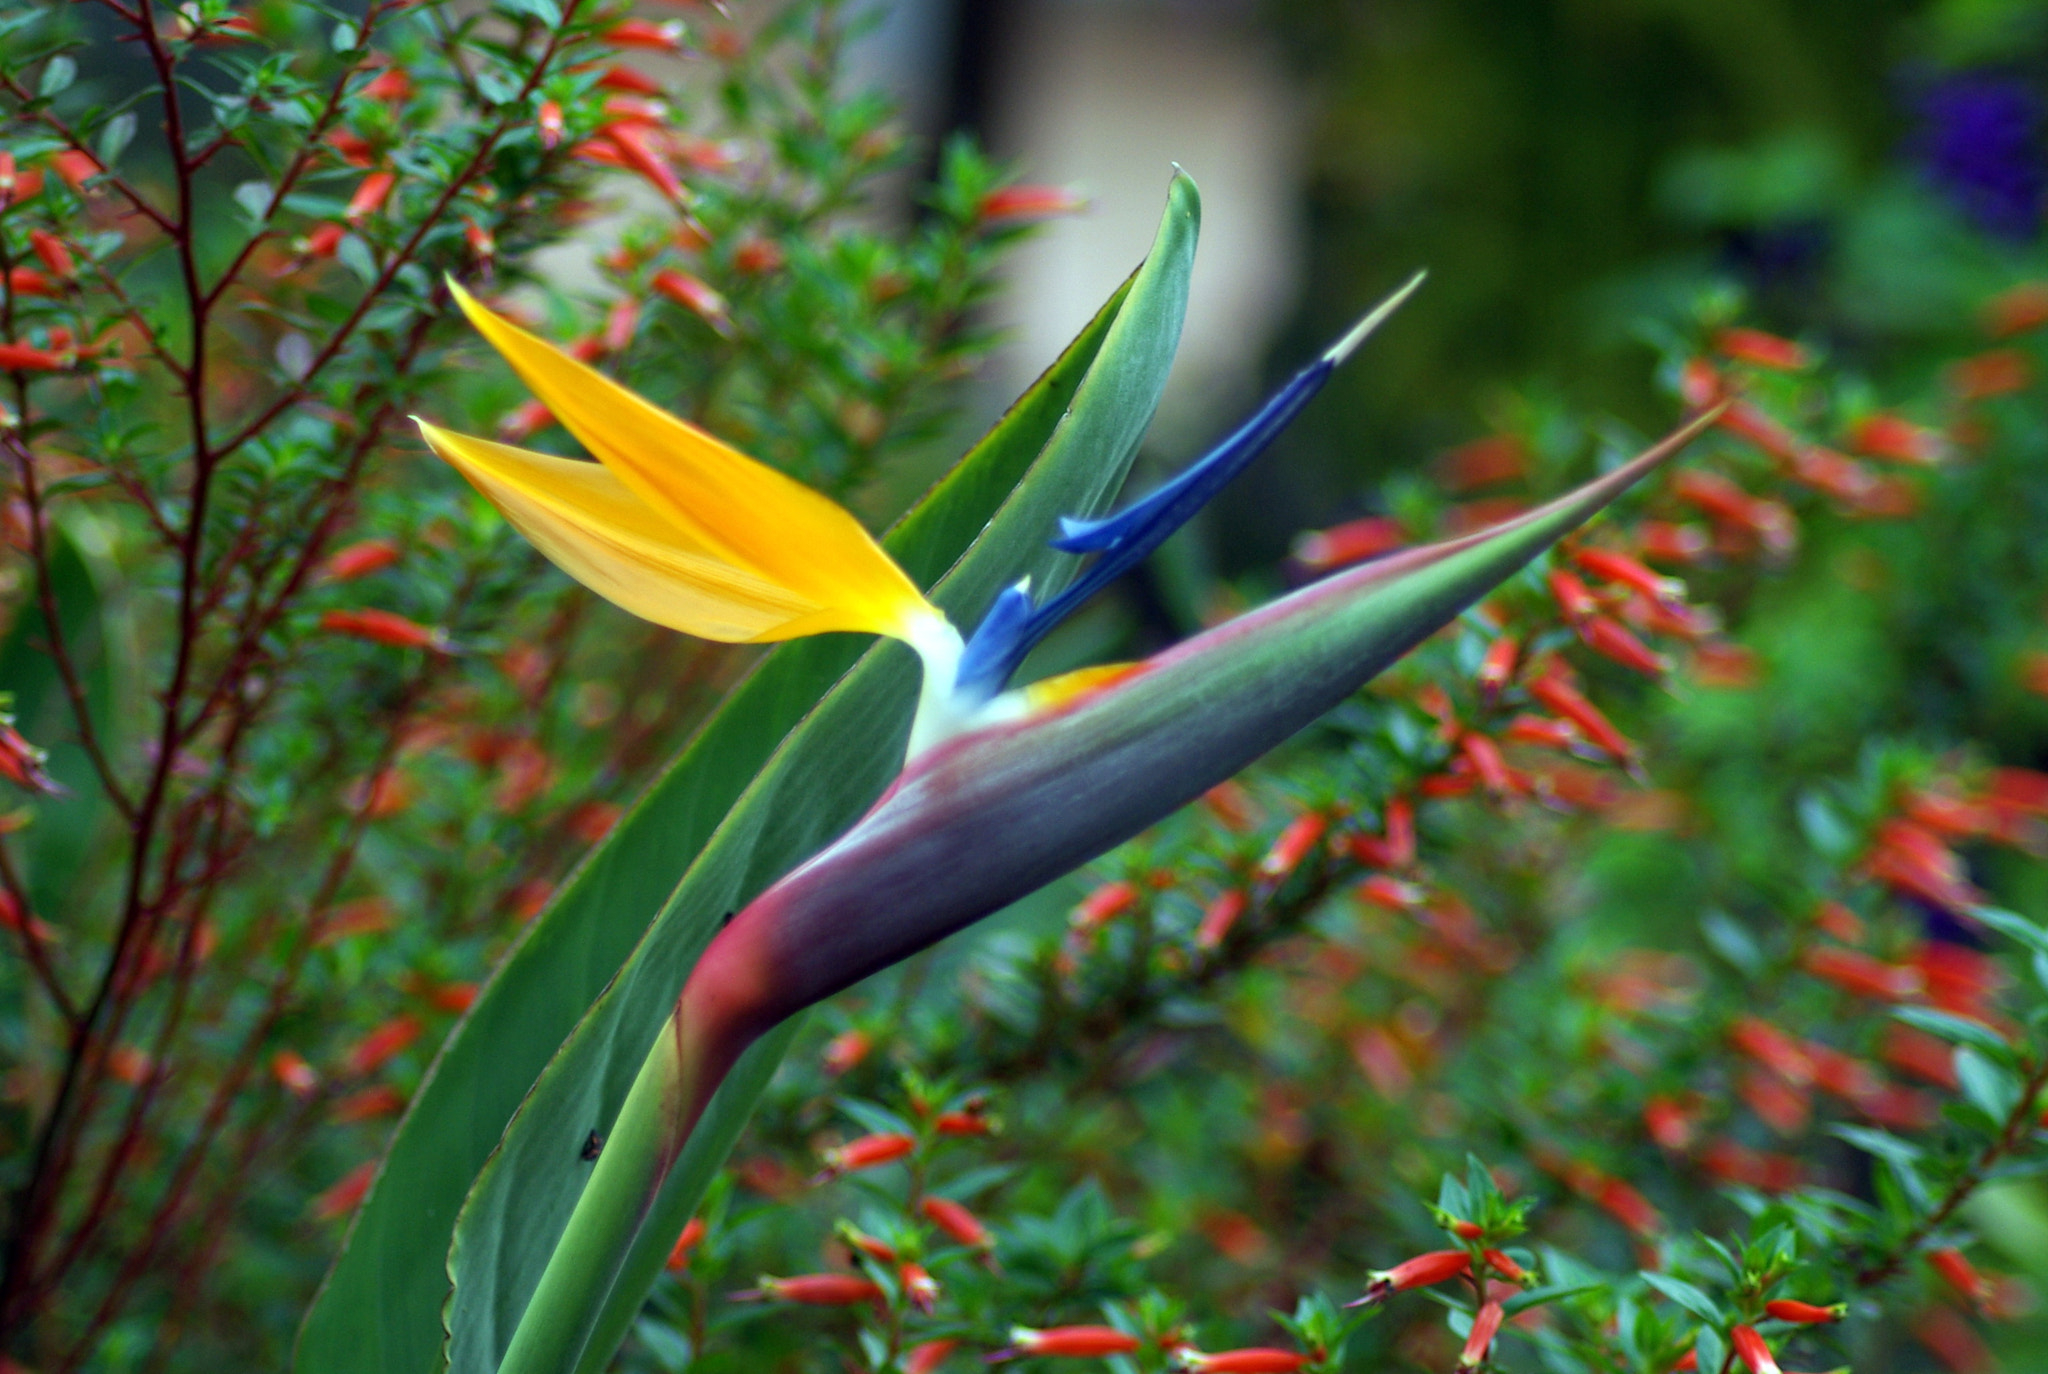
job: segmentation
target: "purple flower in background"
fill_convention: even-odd
[[[1913,154],[1929,179],[1984,231],[2015,239],[2031,237],[2040,226],[2044,193],[2048,193],[2048,170],[2044,170],[2040,137],[2044,111],[2042,97],[2033,86],[2017,78],[1980,73],[1960,74],[1936,81],[1916,101],[1923,124],[1913,142]]]

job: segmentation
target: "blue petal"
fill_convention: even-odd
[[[1318,392],[1339,363],[1416,289],[1423,277],[1419,273],[1269,399],[1261,409],[1211,451],[1166,484],[1116,514],[1097,520],[1060,519],[1061,535],[1051,546],[1066,552],[1099,555],[1063,592],[1035,608],[1020,588],[1011,588],[995,603],[965,647],[956,689],[971,700],[983,700],[1000,692],[1030,649],[1067,615],[1150,554],[1258,457]]]

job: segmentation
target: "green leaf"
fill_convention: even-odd
[[[1704,1322],[1717,1327],[1723,1322],[1723,1315],[1718,1306],[1710,1296],[1695,1286],[1681,1280],[1644,1270],[1640,1275],[1647,1284]]]
[[[76,76],[76,63],[71,57],[61,54],[50,58],[45,65],[36,91],[40,98],[47,99],[60,94],[71,86]]]
[[[136,116],[132,112],[124,111],[106,120],[102,126],[97,137],[94,150],[100,164],[105,168],[112,169],[132,139],[137,126]]]
[[[1972,915],[2010,937],[2021,942],[2037,952],[2048,952],[2048,929],[2018,913],[1994,907],[1980,906],[1972,909]]]
[[[619,968],[671,893],[678,868],[695,856],[746,785],[823,693],[858,660],[866,642],[846,635],[787,644],[768,657],[564,885],[553,904],[526,929],[432,1065],[400,1126],[376,1180],[301,1328],[293,1366],[303,1374],[430,1370],[440,1364],[447,1242],[463,1199],[520,1102],[558,1046]],[[1110,477],[1074,466],[1019,484],[1063,418],[1124,305],[1128,286],[1109,301],[1054,365],[883,542],[915,581],[928,586],[960,558],[999,509],[1031,509],[1042,528],[990,530],[984,544],[1021,561],[1068,501],[1075,510],[1098,503]],[[992,574],[949,593],[948,608],[958,614],[993,595],[1001,580]]]
[[[604,1132],[617,1115],[691,968],[726,912],[735,910],[854,823],[898,773],[915,696],[916,668],[910,652],[892,643],[878,646],[795,729],[690,864],[668,860],[663,871],[682,880],[647,936],[542,1075],[466,1200],[448,1263],[456,1287],[448,1312],[450,1364],[458,1371],[497,1371],[576,1204],[588,1167],[558,1148],[565,1133]],[[1060,515],[1097,512],[1114,496],[1156,407],[1177,346],[1200,213],[1193,182],[1177,176],[1158,237],[1102,340],[1098,354],[1038,461],[933,598],[960,624],[970,624],[1002,588],[1028,572],[1036,585],[1059,586],[1076,560],[1046,548]],[[540,1334],[522,1334],[521,1367],[561,1371],[605,1368],[706,1183],[751,1107],[754,1094],[728,1081],[708,1109],[661,1187],[612,1283],[602,1274],[579,1275],[588,1296],[533,1304]],[[766,1076],[792,1029],[787,1025],[741,1060]]]
[[[1928,1007],[1900,1007],[1893,1010],[1893,1018],[1929,1032],[1946,1041],[1976,1047],[2002,1060],[2010,1060],[2013,1054],[2012,1047],[1992,1029],[1977,1021]]]
[[[1909,1141],[1885,1131],[1859,1126],[1837,1124],[1826,1128],[1828,1133],[1874,1156],[1904,1165],[1910,1165],[1922,1156],[1921,1148]]]
[[[1724,1339],[1719,1331],[1711,1326],[1700,1328],[1695,1340],[1696,1367],[1702,1370],[1722,1370],[1728,1367],[1728,1352]]]
[[[1970,1046],[1962,1046],[1955,1053],[1955,1066],[1960,1088],[1966,1100],[1997,1123],[2005,1122],[2018,1106],[2024,1088],[2018,1076]]]

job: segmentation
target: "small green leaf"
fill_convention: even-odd
[[[1981,906],[1972,908],[1971,914],[1984,923],[2039,952],[2048,952],[2048,929],[2018,913],[1994,907]]]
[[[1922,1154],[1920,1147],[1896,1135],[1877,1129],[1851,1125],[1831,1125],[1827,1132],[1876,1157],[1904,1164],[1910,1164],[1918,1160]]]
[[[54,97],[69,88],[74,82],[76,75],[76,63],[70,56],[60,54],[51,58],[45,65],[37,89],[38,96],[45,99]]]
[[[1710,1296],[1692,1284],[1669,1276],[1642,1270],[1641,1276],[1647,1284],[1706,1323],[1717,1326],[1725,1320],[1718,1306]]]
[[[1728,1351],[1721,1333],[1714,1326],[1703,1326],[1696,1335],[1694,1350],[1697,1369],[1722,1371],[1728,1364]]]
[[[2009,1060],[2014,1052],[2007,1042],[1994,1031],[1980,1022],[1929,1007],[1899,1007],[1892,1011],[1895,1019],[1931,1033],[1952,1043],[1972,1046],[2002,1060]]]
[[[1998,1124],[2006,1121],[2019,1105],[2024,1086],[2016,1074],[1968,1045],[1956,1050],[1955,1066],[1961,1090],[1966,1099]]]
[[[497,9],[515,19],[523,17],[536,19],[550,28],[559,27],[564,19],[556,0],[498,0]]]
[[[109,169],[113,168],[132,139],[137,125],[136,117],[132,112],[124,111],[107,120],[102,126],[95,143],[95,153],[101,165]]]
[[[336,25],[331,34],[331,46],[334,52],[344,54],[353,52],[360,46],[361,40],[360,30],[354,23],[342,22]]]

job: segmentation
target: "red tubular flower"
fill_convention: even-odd
[[[1142,1342],[1136,1337],[1111,1327],[1096,1325],[1075,1325],[1043,1329],[1016,1327],[1011,1329],[1009,1347],[988,1357],[991,1362],[1027,1356],[1058,1356],[1096,1358],[1132,1353],[1142,1348]]]
[[[655,273],[649,282],[653,289],[677,304],[697,314],[721,334],[730,329],[729,307],[721,294],[698,278],[674,268],[665,268]]]
[[[1126,881],[1114,881],[1100,886],[1089,893],[1075,908],[1070,918],[1072,928],[1081,933],[1092,933],[1117,917],[1131,911],[1137,904],[1140,894],[1137,884]]]
[[[875,1133],[858,1138],[825,1153],[828,1175],[835,1175],[878,1166],[899,1160],[914,1152],[917,1140],[910,1135],[898,1133]]]
[[[1687,1108],[1673,1097],[1661,1096],[1653,1097],[1644,1105],[1643,1120],[1650,1137],[1661,1147],[1672,1152],[1682,1152],[1691,1146],[1696,1134],[1696,1124]]]
[[[1821,1324],[1838,1322],[1846,1316],[1847,1304],[1841,1303],[1825,1306],[1816,1305],[1796,1300],[1779,1299],[1768,1302],[1765,1309],[1767,1315],[1773,1319],[1804,1324]]]
[[[1484,1228],[1477,1223],[1467,1220],[1458,1219],[1453,1221],[1448,1229],[1459,1239],[1469,1241],[1478,1239],[1484,1235]]]
[[[338,550],[324,562],[319,576],[326,581],[346,581],[370,575],[389,567],[398,562],[401,555],[398,546],[391,540],[378,538],[359,541]]]
[[[307,259],[326,259],[334,256],[347,231],[344,225],[334,222],[326,222],[316,226],[305,235],[295,239],[292,246],[294,251],[299,257]]]
[[[1374,874],[1363,880],[1355,891],[1361,901],[1393,911],[1410,911],[1422,905],[1428,894],[1420,885],[1381,874]]]
[[[64,181],[76,191],[83,191],[87,182],[103,174],[105,169],[92,155],[77,149],[67,149],[51,155],[51,166]]]
[[[1817,945],[1807,948],[1800,962],[1807,972],[1849,993],[1884,1001],[1899,1001],[1921,994],[1925,989],[1925,980],[1916,969],[1889,964],[1864,952],[1835,945]]]
[[[837,1076],[848,1072],[865,1060],[872,1048],[872,1037],[865,1031],[855,1028],[839,1033],[828,1042],[821,1055],[822,1065],[827,1073]]]
[[[1485,1362],[1486,1353],[1495,1338],[1504,1319],[1504,1309],[1500,1303],[1488,1301],[1479,1309],[1457,1365],[1460,1370],[1475,1369]]]
[[[1219,893],[1205,908],[1194,937],[1196,948],[1204,950],[1213,950],[1221,945],[1249,905],[1249,895],[1242,888],[1229,888]]]
[[[1582,547],[1572,551],[1572,560],[1584,571],[1605,581],[1624,586],[1651,600],[1675,603],[1683,602],[1686,590],[1684,581],[1660,574],[1636,559],[1615,551],[1591,547]]]
[[[1957,1293],[1973,1302],[1981,1301],[1990,1291],[1989,1285],[1960,1250],[1949,1246],[1931,1251],[1927,1255],[1927,1262]]]
[[[657,97],[665,94],[662,86],[652,78],[633,68],[615,65],[606,69],[596,82],[596,86],[600,89],[642,96]]]
[[[618,155],[623,164],[637,172],[673,203],[681,206],[689,201],[689,193],[667,161],[654,146],[647,129],[635,124],[614,123],[605,127],[600,136]]]
[[[301,1099],[311,1097],[319,1088],[319,1075],[301,1055],[291,1050],[280,1050],[273,1056],[270,1064],[272,1075],[286,1091]]]
[[[367,175],[354,192],[344,212],[344,218],[353,224],[373,214],[381,208],[395,185],[396,174],[387,170],[378,170]]]
[[[1713,343],[1716,351],[1733,360],[1768,369],[1790,371],[1802,370],[1810,365],[1810,356],[1802,346],[1790,340],[1759,330],[1747,328],[1725,328],[1716,332]]]
[[[1481,1253],[1488,1266],[1503,1279],[1526,1287],[1534,1285],[1534,1276],[1501,1250],[1488,1248]]]
[[[692,1251],[701,1242],[707,1231],[706,1223],[699,1217],[693,1217],[686,1225],[665,1262],[665,1269],[672,1274],[687,1269]]]
[[[1741,1052],[1790,1083],[1803,1085],[1813,1080],[1813,1061],[1798,1038],[1759,1018],[1745,1015],[1737,1019],[1729,1033],[1730,1043]]]
[[[1692,564],[1706,556],[1711,546],[1706,533],[1696,526],[1666,521],[1643,521],[1636,528],[1636,544],[1643,557],[1665,563]]]
[[[1459,741],[1459,755],[1469,764],[1487,790],[1498,797],[1521,791],[1516,777],[1505,761],[1496,742],[1489,737],[1475,733],[1466,733]]]
[[[1588,741],[1621,762],[1627,762],[1633,755],[1633,746],[1591,702],[1553,669],[1527,685],[1531,697],[1553,713],[1569,721],[1585,735]]]
[[[1730,1331],[1731,1343],[1735,1353],[1752,1374],[1783,1374],[1762,1336],[1753,1328],[1746,1325],[1737,1325]]]
[[[445,650],[447,643],[445,632],[438,628],[425,626],[395,613],[372,608],[330,610],[321,616],[320,628],[329,632],[366,640],[391,647]]]
[[[349,1074],[363,1076],[375,1072],[416,1040],[422,1030],[419,1021],[409,1014],[402,1014],[386,1021],[366,1034],[347,1054],[344,1061]]]
[[[1523,713],[1513,718],[1501,732],[1501,738],[1510,743],[1537,746],[1568,752],[1583,743],[1583,738],[1575,727],[1566,721]]]
[[[1309,572],[1322,572],[1356,563],[1397,550],[1407,542],[1405,531],[1399,522],[1389,517],[1366,517],[1323,530],[1305,533],[1295,540],[1290,554],[1296,563]]]
[[[1467,1251],[1461,1249],[1429,1252],[1414,1257],[1388,1270],[1372,1272],[1365,1295],[1347,1305],[1352,1307],[1378,1305],[1394,1293],[1445,1282],[1470,1272],[1471,1258]]]
[[[473,257],[481,263],[489,264],[495,256],[496,246],[494,236],[474,219],[466,217],[464,221],[465,241]]]
[[[559,144],[564,128],[563,113],[559,104],[552,100],[543,100],[538,107],[536,121],[539,138],[543,148],[551,150]]]
[[[1460,494],[1521,479],[1527,475],[1529,449],[1522,437],[1512,434],[1495,434],[1463,444],[1440,455],[1434,464],[1443,485]]]
[[[61,288],[57,283],[35,269],[24,267],[15,267],[8,272],[6,279],[7,290],[13,295],[55,298],[61,294]]]
[[[922,1343],[909,1350],[903,1360],[904,1374],[932,1374],[961,1343],[956,1339],[939,1339]]]
[[[53,234],[41,229],[31,229],[30,234],[31,249],[55,278],[68,280],[76,275],[76,267],[69,248]]]
[[[657,22],[639,19],[626,19],[615,24],[600,35],[601,40],[617,47],[676,53],[682,52],[685,26],[679,21]]]
[[[366,1194],[377,1172],[377,1160],[371,1160],[358,1165],[332,1186],[315,1197],[310,1206],[311,1213],[319,1220],[330,1220],[345,1216],[353,1212]]]
[[[1258,865],[1259,874],[1270,879],[1282,879],[1294,872],[1321,841],[1328,828],[1328,818],[1320,812],[1308,811],[1297,817],[1286,826]]]
[[[499,422],[497,428],[501,437],[513,442],[518,442],[530,437],[554,422],[553,414],[538,400],[529,400],[518,405]]]
[[[1310,1357],[1302,1353],[1274,1348],[1247,1348],[1218,1352],[1204,1352],[1183,1348],[1175,1353],[1176,1363],[1183,1369],[1208,1374],[1294,1374],[1310,1362]]]
[[[0,370],[29,371],[58,371],[68,369],[75,361],[75,356],[24,344],[0,342]]]
[[[1601,1180],[1593,1196],[1596,1204],[1632,1232],[1643,1237],[1654,1236],[1663,1229],[1663,1218],[1651,1202],[1632,1186],[1616,1178],[1607,1177]]]
[[[1982,323],[1986,333],[1994,339],[2004,339],[2028,332],[2048,323],[2048,282],[2031,281],[2020,283],[1994,296],[1984,307]]]
[[[1703,411],[1722,400],[1726,390],[1723,377],[1713,364],[1702,358],[1692,358],[1683,365],[1679,380],[1679,394],[1684,405],[1691,412]]]
[[[1796,542],[1796,527],[1788,510],[1775,502],[1752,496],[1722,474],[1691,468],[1675,475],[1670,488],[1674,496],[1697,507],[1719,526],[1760,542],[1767,550],[1776,553],[1788,552]]]
[[[405,1106],[405,1098],[397,1089],[385,1084],[379,1084],[353,1093],[334,1104],[331,1119],[338,1124],[347,1124],[397,1114]]]
[[[413,88],[409,75],[402,68],[392,67],[384,70],[360,88],[358,92],[361,97],[388,103],[400,103],[410,98]]]
[[[929,1194],[920,1202],[920,1209],[925,1218],[956,1243],[972,1248],[983,1249],[994,1246],[994,1238],[985,1225],[959,1202]]]
[[[747,275],[762,275],[779,270],[785,263],[783,251],[773,240],[753,236],[739,244],[733,252],[733,269]]]
[[[1512,635],[1503,634],[1487,647],[1476,675],[1476,683],[1483,696],[1490,701],[1512,680],[1520,648],[1519,641]]]
[[[1575,624],[1598,612],[1601,606],[1581,578],[1566,570],[1556,569],[1547,574],[1546,581],[1552,596],[1567,621]]]
[[[771,1300],[819,1306],[851,1306],[881,1300],[884,1295],[879,1285],[866,1278],[850,1274],[822,1273],[781,1278],[763,1275],[758,1281],[758,1289],[732,1293],[732,1301]]]
[[[1964,401],[1984,399],[2025,390],[2032,382],[2032,364],[2026,355],[2016,350],[2000,348],[1958,361],[1948,368],[1945,379],[1951,392]]]
[[[1803,446],[1795,436],[1777,421],[1750,402],[1736,401],[1723,412],[1717,423],[1719,427],[1742,438],[1773,458],[1788,464],[1795,462]]]
[[[973,1110],[943,1112],[934,1121],[934,1130],[938,1135],[948,1137],[984,1137],[993,1133],[994,1125],[982,1111]]]
[[[940,1294],[940,1288],[936,1281],[923,1266],[913,1262],[903,1264],[898,1271],[898,1280],[910,1304],[919,1312],[928,1315],[934,1310]]]
[[[1954,1048],[1932,1034],[1895,1022],[1887,1026],[1882,1056],[1891,1067],[1943,1088],[1953,1090],[1959,1085],[1954,1065]]]
[[[1604,616],[1597,616],[1587,620],[1579,627],[1581,639],[1593,651],[1633,671],[1655,678],[1662,678],[1669,670],[1669,662],[1664,656],[1653,651],[1629,630],[1617,622]]]
[[[1027,223],[1073,214],[1086,207],[1086,199],[1066,188],[1038,185],[1018,185],[998,189],[985,195],[977,206],[976,221],[985,228]]]
[[[1877,413],[1858,420],[1851,428],[1847,437],[1847,445],[1862,455],[1906,464],[1933,465],[1943,461],[1949,454],[1949,442],[1939,431],[1913,424],[1898,416],[1887,413]]]
[[[1408,798],[1396,796],[1386,804],[1384,822],[1384,834],[1390,867],[1404,868],[1413,864],[1416,857],[1416,839],[1413,804]]]

